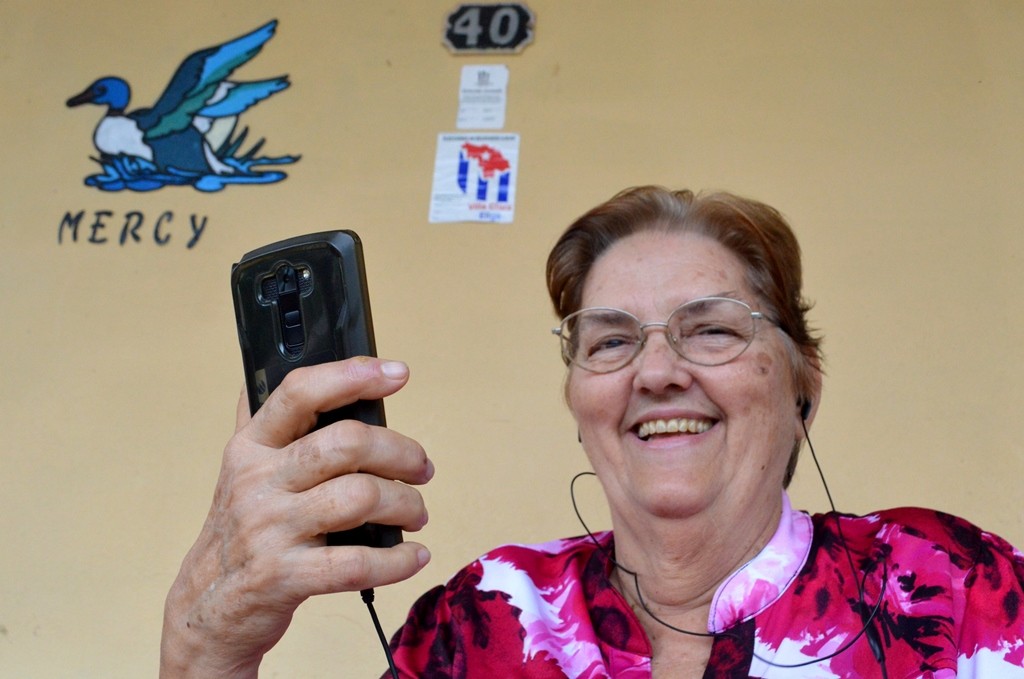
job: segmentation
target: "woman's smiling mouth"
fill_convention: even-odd
[[[664,434],[699,434],[707,431],[715,424],[713,420],[706,419],[672,418],[667,420],[661,419],[653,420],[641,423],[636,430],[637,436],[644,441],[655,435]]]

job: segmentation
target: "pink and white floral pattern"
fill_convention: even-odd
[[[880,677],[883,662],[888,677],[1024,679],[1024,555],[999,538],[951,515],[908,507],[860,517],[836,514],[808,516],[790,509],[787,499],[777,532],[762,552],[720,584],[707,626],[716,635],[704,677]],[[650,678],[652,649],[639,621],[609,579],[614,541],[610,532],[594,536],[560,540],[538,545],[507,545],[491,551],[421,598],[392,642],[396,663],[405,677]]]

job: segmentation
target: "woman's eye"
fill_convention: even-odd
[[[598,353],[606,351],[612,351],[634,343],[632,339],[624,336],[610,336],[598,339],[589,344],[588,355],[592,356]]]
[[[685,334],[686,336],[693,337],[710,337],[723,336],[734,337],[739,335],[738,331],[731,326],[718,324],[705,324],[693,328]]]

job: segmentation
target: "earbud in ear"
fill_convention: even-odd
[[[811,413],[813,403],[811,399],[801,399],[797,402],[800,407],[800,413],[802,420],[806,421]]]

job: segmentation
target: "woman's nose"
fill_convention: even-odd
[[[639,353],[634,359],[634,386],[638,389],[657,393],[672,387],[687,388],[692,381],[691,364],[678,353],[672,345],[665,327],[648,327],[646,331],[646,340]]]

